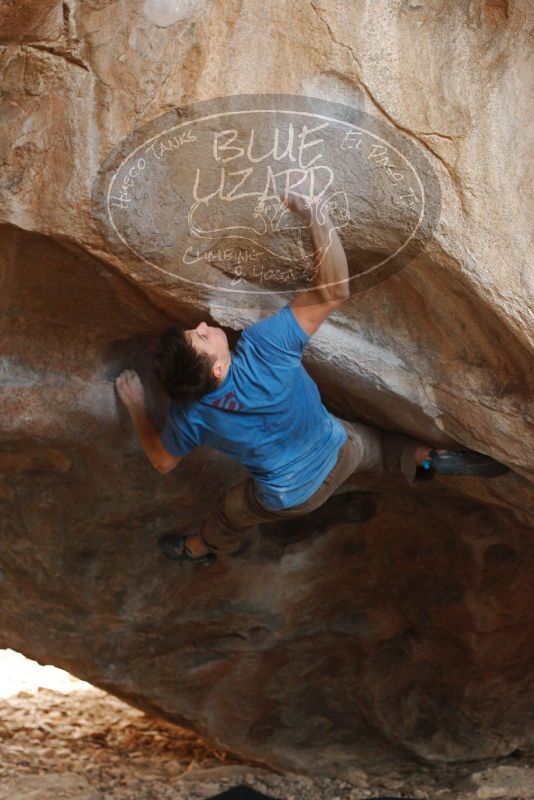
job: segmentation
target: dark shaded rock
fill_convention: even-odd
[[[212,800],[274,800],[274,798],[270,798],[266,795],[255,790],[244,786],[239,786],[219,794],[213,797]]]

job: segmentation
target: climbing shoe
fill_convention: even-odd
[[[472,450],[467,450],[438,452],[433,448],[428,457],[420,466],[425,470],[432,470],[440,474],[452,476],[461,475],[484,477],[496,477],[504,475],[510,471],[508,467],[486,455]]]
[[[206,566],[213,564],[217,559],[216,555],[210,552],[201,556],[196,556],[191,553],[187,547],[186,542],[187,536],[174,534],[163,536],[159,541],[160,547],[165,556],[171,560],[194,563]]]

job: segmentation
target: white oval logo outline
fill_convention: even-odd
[[[371,273],[392,259],[406,247],[420,227],[424,215],[425,203],[425,194],[423,185],[415,169],[408,159],[394,146],[381,137],[362,128],[356,124],[315,112],[272,108],[270,109],[250,109],[230,110],[207,115],[180,123],[164,130],[139,145],[122,160],[116,170],[108,189],[106,207],[111,224],[118,237],[129,250],[146,264],[163,274],[186,283],[213,291],[214,285],[195,281],[173,273],[155,264],[136,252],[123,237],[116,227],[110,209],[110,197],[113,185],[124,164],[140,150],[161,137],[185,126],[220,117],[235,115],[259,113],[279,113],[310,117],[348,126],[350,128],[373,138],[395,152],[407,165],[417,180],[421,194],[421,210],[417,224],[408,238],[396,251],[386,258],[364,271],[348,278],[349,282],[355,278],[359,279]],[[223,287],[217,287],[218,291],[242,294],[276,294],[276,295],[309,291],[309,289],[282,289],[278,290],[244,289],[234,289]],[[320,288],[337,285],[340,281],[328,284],[322,284]],[[231,238],[241,238],[236,235]]]

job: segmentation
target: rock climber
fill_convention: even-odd
[[[144,388],[135,370],[126,370],[115,380],[117,392],[128,409],[149,460],[160,473],[169,473],[196,446],[208,444],[246,467],[251,476],[220,494],[198,528],[164,536],[159,542],[166,557],[208,565],[217,560],[217,555],[238,551],[256,524],[300,516],[320,507],[334,491],[353,474],[402,473],[409,483],[436,474],[496,477],[510,470],[486,455],[470,450],[437,450],[426,443],[400,433],[386,431],[362,423],[337,418],[323,406],[317,386],[302,364],[302,350],[327,317],[349,298],[347,260],[338,234],[327,211],[311,198],[290,192],[280,200],[309,226],[315,254],[322,253],[311,286],[272,315],[244,329],[232,353],[224,330],[202,322],[190,330],[176,324],[163,331],[154,354],[154,371],[172,402],[162,431],[150,421],[144,407]]]

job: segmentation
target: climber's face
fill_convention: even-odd
[[[222,328],[208,326],[205,322],[201,322],[196,328],[185,331],[185,336],[188,341],[199,354],[207,355],[214,361],[213,372],[220,379],[227,369],[231,356],[227,336]]]

